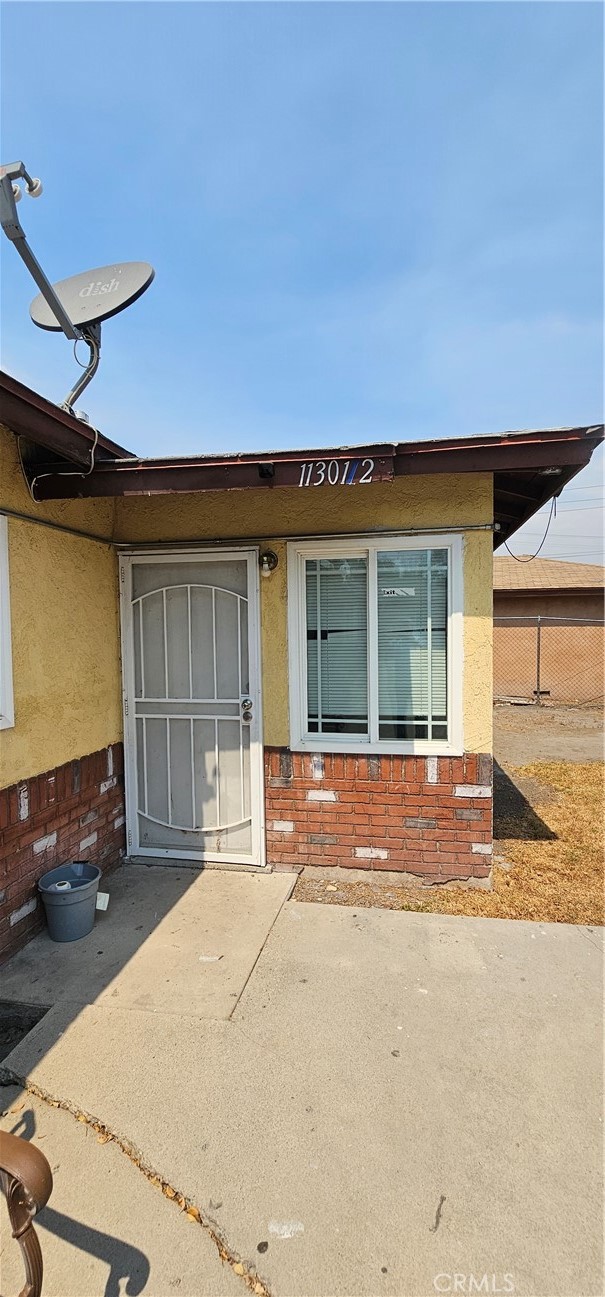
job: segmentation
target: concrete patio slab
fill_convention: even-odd
[[[602,1010],[600,932],[571,927],[292,903],[283,907],[230,1021],[113,1007],[109,1001],[85,1008],[70,1022],[70,1004],[62,1001],[6,1060],[6,1068],[93,1115],[129,1141],[214,1223],[231,1250],[259,1271],[273,1297],[427,1297],[461,1274],[494,1283],[523,1297],[576,1297],[602,1294],[601,1219],[601,1106]]]
[[[196,1293],[200,1297],[237,1297],[243,1286],[228,1264],[222,1264],[216,1246],[200,1226],[186,1216],[139,1172],[112,1142],[100,1145],[93,1130],[75,1121],[69,1112],[54,1109],[16,1088],[6,1088],[1,1093],[3,1111],[0,1128],[29,1139],[45,1154],[53,1172],[54,1185],[49,1204],[35,1221],[44,1262],[44,1297],[117,1297],[121,1293],[166,1297]],[[24,1276],[19,1246],[12,1238],[3,1196],[0,1200],[0,1265],[4,1294],[20,1292]]]
[[[291,893],[296,876],[277,873],[271,875],[128,865],[104,880],[103,887],[111,894],[108,911],[98,913],[91,935],[74,943],[54,943],[44,931],[12,959],[2,972],[2,998],[49,1006],[66,1000],[80,1004],[103,1003],[155,1012],[189,1013],[216,1018],[230,1016],[281,906]]]

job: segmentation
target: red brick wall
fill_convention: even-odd
[[[36,888],[37,880],[52,867],[74,860],[91,862],[106,870],[116,865],[124,853],[125,839],[123,763],[122,744],[116,744],[0,791],[0,961],[6,958],[33,936],[43,924],[43,910]]]
[[[286,749],[271,748],[265,751],[266,787],[267,857],[270,865],[299,865],[338,866],[408,872],[431,882],[489,878],[491,870],[492,834],[492,761],[489,755],[467,754],[460,758],[396,756],[375,756],[293,753]]]

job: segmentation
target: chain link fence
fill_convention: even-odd
[[[603,701],[605,668],[605,621],[601,619],[579,619],[536,615],[528,617],[510,616],[494,616],[494,698],[495,702],[518,701],[556,705],[596,705]]]

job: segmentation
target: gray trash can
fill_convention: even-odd
[[[82,938],[91,932],[94,924],[96,900],[101,871],[97,866],[82,862],[71,862],[58,867],[48,872],[39,879],[38,886],[46,913],[49,935],[53,941],[68,942]]]

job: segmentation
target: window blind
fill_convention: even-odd
[[[378,551],[377,562],[379,716],[379,735],[380,739],[447,738],[447,550]]]
[[[304,558],[306,613],[307,712],[305,734],[355,736],[378,741],[448,740],[448,549],[381,549],[370,542],[366,555]]]
[[[367,669],[367,558],[339,558],[306,561],[307,674],[308,729],[310,733],[368,734]]]

